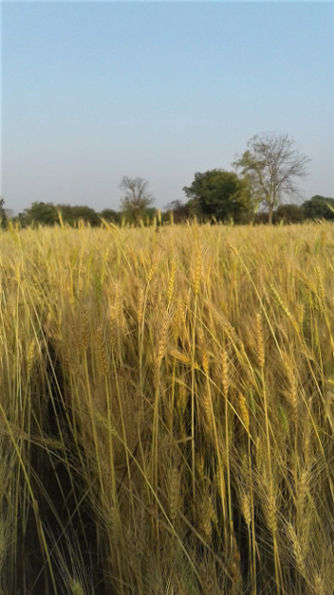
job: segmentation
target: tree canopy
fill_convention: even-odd
[[[115,223],[119,223],[120,219],[120,213],[112,209],[107,208],[107,209],[102,210],[100,213],[100,217],[103,219],[108,222]]]
[[[183,188],[186,195],[190,200],[188,204],[191,211],[205,218],[214,218],[220,221],[225,221],[231,219],[237,222],[241,220],[243,215],[251,212],[253,207],[251,189],[247,179],[241,179],[235,172],[231,172],[220,169],[214,169],[201,173],[195,173],[194,179],[191,185]]]
[[[25,210],[24,216],[26,217],[28,223],[33,222],[43,225],[54,225],[58,220],[58,216],[57,207],[52,203],[37,202],[33,202],[29,208]]]
[[[327,198],[320,195],[314,195],[311,199],[304,202],[302,208],[304,218],[316,220],[317,219],[323,219],[334,220],[334,198]]]
[[[98,215],[93,208],[85,205],[71,206],[73,205],[58,205],[57,209],[61,213],[64,223],[67,223],[72,226],[76,224],[80,220],[93,226],[99,225],[100,219]]]
[[[59,213],[60,213],[64,223],[72,226],[76,225],[79,220],[83,220],[84,222],[94,226],[99,225],[100,221],[99,215],[95,211],[93,208],[85,205],[74,205],[76,206],[62,204],[54,205],[53,203],[33,202],[32,205],[19,215],[18,219],[23,225],[32,223],[36,223],[42,225],[53,225],[59,222]]]
[[[273,220],[276,224],[276,222],[281,223],[279,222],[288,223],[300,223],[303,219],[303,212],[301,207],[295,204],[281,204],[274,213]]]

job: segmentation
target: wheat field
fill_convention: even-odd
[[[334,226],[325,223],[282,227],[238,227],[193,225],[140,228],[70,229],[65,227],[18,230],[13,228],[0,234],[1,317],[0,322],[0,588],[3,595],[100,594],[142,595],[297,594],[330,595],[334,582],[334,438]]]

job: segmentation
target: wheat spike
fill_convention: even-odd
[[[27,377],[29,377],[32,369],[36,352],[36,342],[34,338],[33,338],[29,345],[27,357]]]
[[[144,291],[142,286],[140,286],[138,290],[137,301],[137,315],[138,325],[141,326],[143,318],[144,306]]]
[[[168,351],[168,353],[171,357],[180,362],[187,365],[191,365],[191,360],[187,355],[175,348],[173,348],[171,347]]]
[[[97,342],[99,361],[100,369],[103,376],[106,376],[108,372],[109,368],[108,356],[107,352],[102,328],[100,327],[97,331]]]
[[[266,513],[268,525],[270,530],[273,535],[276,535],[277,531],[277,515],[276,498],[273,489],[271,489],[268,496],[267,503],[267,508]]]
[[[175,276],[176,270],[176,264],[175,260],[173,260],[169,279],[167,293],[167,300],[168,306],[169,306],[172,300],[173,295],[174,291]]]
[[[222,356],[222,381],[224,397],[228,395],[229,385],[229,365],[228,356],[226,350],[224,350]]]
[[[260,368],[264,370],[265,362],[265,357],[264,344],[263,333],[261,316],[258,312],[256,318],[256,328],[257,350],[257,356]]]
[[[296,372],[293,369],[292,363],[287,355],[283,355],[284,363],[288,378],[289,382],[289,390],[285,393],[288,400],[292,408],[292,412],[293,420],[295,421],[297,420],[298,398],[298,385],[296,376]]]
[[[82,346],[85,351],[88,347],[89,343],[89,323],[88,312],[87,308],[84,308],[82,314]]]
[[[193,269],[193,272],[192,283],[194,295],[197,296],[199,292],[201,279],[202,257],[201,251],[198,249],[196,253]]]
[[[248,527],[250,526],[251,522],[251,508],[249,495],[245,493],[242,494],[241,502],[241,506],[243,515],[246,523]]]
[[[170,320],[168,314],[167,316],[167,312],[164,317],[162,326],[160,330],[160,335],[158,344],[157,357],[158,362],[161,362],[162,358],[166,355],[166,351],[168,336],[169,324]]]
[[[315,576],[314,581],[314,595],[326,595],[326,591],[323,578],[321,576],[318,572]]]
[[[239,394],[239,408],[241,420],[242,420],[244,425],[247,432],[249,432],[250,421],[248,408],[247,405],[247,401],[244,395],[240,393]]]
[[[305,468],[301,471],[300,475],[299,480],[297,484],[297,509],[302,515],[304,509],[307,493],[309,481],[309,471]]]
[[[205,414],[205,418],[209,428],[211,430],[213,426],[213,421],[212,417],[213,413],[212,406],[212,397],[208,386],[204,391],[203,394],[203,400],[202,398],[203,407]]]
[[[287,530],[289,538],[292,544],[294,556],[296,562],[297,568],[302,575],[305,575],[305,562],[300,542],[298,538],[295,530],[292,524],[288,522]]]

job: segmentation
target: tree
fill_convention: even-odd
[[[171,212],[173,215],[173,219],[175,223],[179,223],[187,220],[190,216],[190,210],[187,205],[183,203],[179,200],[174,200],[167,204],[165,208],[167,217],[166,216],[166,220]]]
[[[60,211],[63,221],[69,225],[73,226],[79,222],[80,220],[90,224],[92,226],[97,226],[101,223],[98,215],[93,208],[85,205],[66,205],[58,204],[57,207],[57,211]]]
[[[58,214],[56,206],[52,203],[37,202],[33,202],[30,208],[25,210],[26,218],[28,223],[35,222],[44,225],[54,225],[58,220]]]
[[[232,219],[237,222],[241,221],[244,215],[250,213],[253,208],[251,189],[247,179],[242,179],[234,172],[230,172],[220,169],[214,169],[201,173],[196,173],[191,186],[182,188],[186,195],[190,200],[187,204],[191,212],[205,218],[214,218],[221,221]]]
[[[106,221],[109,222],[116,224],[120,222],[120,213],[113,210],[114,209],[107,209],[109,208],[102,210],[98,215]]]
[[[232,164],[237,168],[241,168],[242,175],[249,176],[253,189],[254,194],[258,199],[268,210],[268,222],[272,223],[274,210],[281,202],[284,196],[294,196],[297,192],[297,179],[306,175],[306,164],[310,161],[307,156],[298,152],[295,148],[294,140],[287,135],[277,135],[270,133],[264,133],[253,136],[247,144],[248,149]]]
[[[303,219],[303,212],[301,207],[295,204],[283,204],[278,206],[277,210],[274,214],[273,219],[274,223],[276,222],[291,223],[300,223]]]
[[[0,228],[6,229],[5,228],[7,227],[8,219],[6,211],[4,207],[5,202],[3,197],[0,196]]]
[[[153,203],[153,196],[148,191],[148,183],[145,179],[138,177],[133,178],[126,176],[121,179],[120,188],[124,191],[124,195],[121,199],[121,208],[123,212],[130,216],[131,219],[137,224],[140,218],[142,218],[145,213],[145,209]]]
[[[304,202],[301,207],[305,218],[314,220],[319,219],[323,219],[334,220],[334,198],[327,198],[319,195],[315,195],[309,200]]]

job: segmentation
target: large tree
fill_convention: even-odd
[[[258,197],[258,201],[264,205],[268,212],[268,222],[272,224],[274,209],[278,207],[284,197],[295,197],[298,193],[297,180],[306,175],[306,165],[310,160],[305,154],[301,154],[295,147],[295,142],[287,135],[278,135],[271,133],[262,133],[251,138],[247,144],[247,150],[234,163],[244,176],[248,176],[252,184],[254,194]]]
[[[133,178],[126,176],[124,176],[121,181],[120,186],[124,193],[121,199],[121,210],[137,223],[142,218],[145,213],[145,211],[153,202],[153,197],[148,190],[148,181],[140,177]]]
[[[252,199],[250,186],[246,179],[242,179],[234,172],[230,172],[220,169],[215,169],[200,173],[195,173],[194,179],[191,185],[183,188],[186,195],[190,200],[188,204],[192,211],[205,218],[214,218],[221,221],[232,219],[237,222],[243,219],[241,218],[252,211]]]

